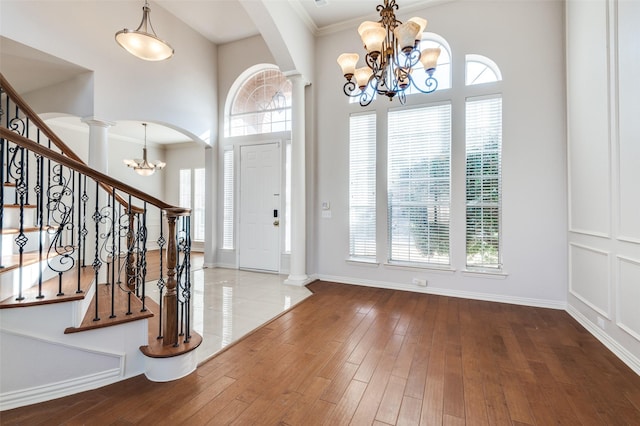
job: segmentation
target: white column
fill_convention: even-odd
[[[217,179],[218,173],[218,145],[211,147],[206,147],[204,151],[205,153],[205,176],[207,192],[208,195],[205,200],[205,228],[204,257],[204,268],[213,268],[216,266],[217,238],[217,222],[218,212],[217,205],[218,195],[217,197],[218,189]]]
[[[116,124],[114,123],[89,117],[84,117],[81,122],[86,123],[89,127],[88,165],[97,171],[104,173],[108,173],[108,128]],[[94,235],[95,229],[95,223],[92,218],[96,205],[96,200],[99,206],[106,205],[106,202],[108,194],[104,191],[99,191],[98,200],[95,199],[95,184],[89,184],[87,190],[89,196],[89,200],[87,204],[87,228],[90,236]],[[86,261],[88,267],[93,262],[95,255],[95,241],[88,236],[86,250]],[[106,277],[107,267],[101,267],[99,273],[98,282],[103,283],[107,281]],[[106,232],[106,225],[102,224],[100,232]]]
[[[81,120],[89,126],[89,134],[88,165],[98,172],[108,173],[108,129],[116,123],[109,122],[91,117],[87,117]]]
[[[308,283],[309,279],[306,273],[306,172],[305,163],[306,159],[305,150],[305,82],[300,74],[287,76],[292,83],[292,107],[291,188],[291,241],[290,274],[285,281],[286,284],[298,285],[302,286]]]

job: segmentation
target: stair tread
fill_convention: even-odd
[[[0,230],[0,234],[4,235],[17,234],[20,232],[20,228],[5,228]],[[23,230],[24,233],[41,231],[39,227],[24,227]],[[46,231],[47,228],[43,228],[43,231]]]
[[[20,267],[20,254],[14,254],[10,255],[2,256],[2,266],[0,269],[0,274],[11,270]],[[28,266],[35,263],[39,262],[40,260],[39,252],[26,252],[22,254],[22,266]],[[65,253],[52,252],[48,254],[44,251],[42,259],[52,258]]]
[[[128,304],[128,292],[124,285],[125,290],[120,290],[118,284],[114,297],[114,309],[116,316],[110,319],[111,311],[111,298],[110,285],[102,284],[97,286],[98,298],[98,316],[99,320],[94,320],[95,316],[95,294],[80,326],[78,327],[69,327],[63,332],[67,334],[79,332],[111,326],[153,317],[154,315],[151,310],[142,311],[142,301],[135,294],[131,294],[131,314],[126,315]]]
[[[43,298],[38,299],[38,285],[23,290],[23,295],[24,299],[19,301],[15,300],[16,294],[0,302],[0,309],[23,307],[65,302],[84,299],[86,293],[89,289],[95,277],[93,269],[89,267],[81,267],[80,276],[80,283],[81,293],[77,293],[78,286],[77,273],[76,267],[62,275],[62,292],[65,294],[58,296],[59,285],[58,276],[42,282],[42,292]]]
[[[6,208],[20,208],[21,206],[20,204],[8,203],[10,204],[4,204],[3,207]],[[37,207],[37,206],[33,204],[26,204],[22,206],[25,207],[23,208],[34,209]]]
[[[181,338],[177,347],[171,346],[166,346],[162,344],[162,340],[157,338],[160,319],[158,314],[148,320],[148,335],[149,344],[140,347],[141,352],[145,355],[151,358],[165,358],[178,356],[196,349],[202,342],[202,336],[192,330],[190,342],[186,343]],[[160,312],[159,305],[153,300],[147,297],[147,306],[156,312]]]

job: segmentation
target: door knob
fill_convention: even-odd
[[[274,226],[278,227],[279,225],[279,220],[275,220],[273,223]]]

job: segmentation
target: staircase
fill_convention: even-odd
[[[191,329],[190,232],[190,210],[169,205],[134,188],[90,168],[55,135],[0,74],[0,227],[2,234],[0,255],[0,411],[52,399],[98,387],[141,374],[154,381],[169,381],[185,376],[196,368],[195,350],[203,339]],[[159,291],[156,301],[148,296],[148,285]]]

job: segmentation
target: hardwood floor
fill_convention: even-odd
[[[547,425],[551,424],[588,425],[640,425],[640,378],[563,311],[536,308],[315,281],[309,287],[316,294],[204,364],[188,377],[170,383],[152,383],[141,376],[85,393],[0,413],[1,424],[130,425],[186,424],[335,425],[419,425]]]

